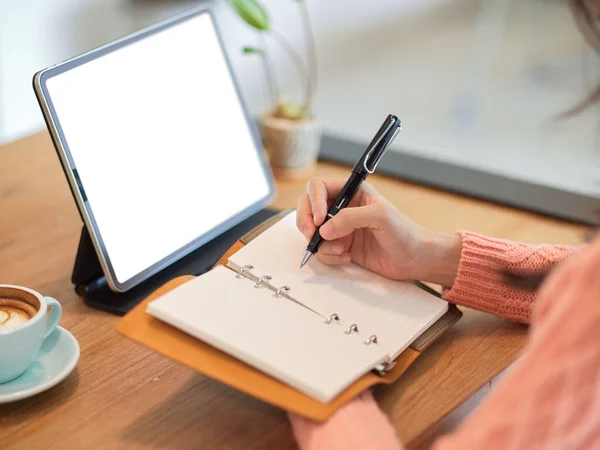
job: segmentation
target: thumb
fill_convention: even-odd
[[[320,227],[320,233],[323,238],[327,240],[332,240],[341,238],[346,236],[358,229],[365,228],[380,228],[384,220],[385,214],[384,206],[379,203],[374,203],[366,206],[346,208],[342,210]]]

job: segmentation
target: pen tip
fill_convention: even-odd
[[[313,255],[310,251],[306,250],[303,256],[300,264],[300,268],[304,267],[304,266]]]

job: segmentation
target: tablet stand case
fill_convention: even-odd
[[[117,330],[131,339],[165,356],[220,382],[268,403],[319,422],[324,421],[341,406],[371,386],[382,383],[390,384],[397,380],[429,345],[436,340],[463,315],[457,307],[451,304],[449,310],[396,359],[394,363],[384,370],[369,372],[352,384],[330,403],[322,403],[296,390],[280,381],[176,328],[147,314],[146,307],[148,303],[193,278],[192,276],[184,276],[172,280],[154,292],[118,322]],[[229,257],[274,223],[286,215],[289,211],[283,211],[245,235],[230,248],[217,263],[225,266]],[[422,288],[439,297],[439,293],[420,283],[416,283]]]
[[[78,295],[83,298],[84,302],[91,307],[120,315],[124,314],[157,289],[173,278],[186,275],[198,276],[210,270],[228,249],[245,234],[278,213],[278,211],[271,209],[263,209],[232,228],[128,291],[123,293],[114,292],[109,288],[87,228],[83,225],[72,275],[72,282]]]

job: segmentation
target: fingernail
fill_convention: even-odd
[[[312,208],[313,219],[315,226],[318,226],[317,219],[317,213],[315,208]]]

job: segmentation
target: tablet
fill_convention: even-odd
[[[49,130],[83,220],[91,237],[110,288],[118,293],[128,290],[263,208],[271,201],[274,193],[273,179],[255,126],[242,99],[210,8],[204,5],[35,74],[34,88]]]

